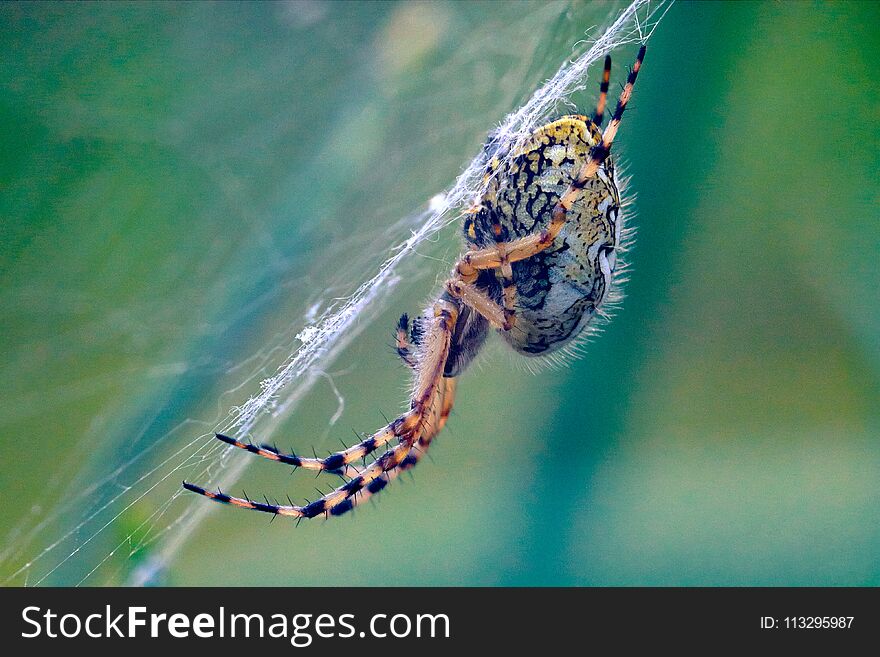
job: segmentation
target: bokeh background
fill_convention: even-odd
[[[0,478],[0,575],[5,584],[119,584],[131,579],[171,539],[181,546],[147,581],[175,585],[879,585],[880,581],[880,299],[878,3],[675,3],[655,33],[617,147],[628,164],[638,229],[626,301],[611,324],[570,367],[529,374],[519,359],[496,344],[460,382],[458,403],[447,430],[412,478],[348,518],[299,525],[217,506],[195,530],[179,536],[184,520],[202,500],[171,496],[186,470],[162,482],[150,474],[244,401],[297,344],[293,337],[329,299],[349,295],[411,230],[414,213],[451,182],[478,151],[486,133],[577,52],[574,44],[621,9],[621,3],[301,3],[1,4],[0,9]],[[407,375],[390,348],[395,317],[422,308],[459,250],[458,237],[450,228],[407,263],[402,283],[315,386],[308,398],[265,439],[322,452],[378,426],[402,406]],[[234,490],[302,498],[317,481],[267,462],[254,462]],[[636,53],[632,44],[615,52],[615,81]],[[592,83],[573,99],[588,111],[596,96]]]

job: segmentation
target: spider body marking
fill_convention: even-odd
[[[613,162],[609,156],[588,180],[568,213],[568,219],[550,246],[543,251],[511,265],[511,279],[514,290],[512,310],[516,320],[516,330],[500,331],[501,336],[519,353],[529,356],[543,355],[561,347],[581,333],[607,297],[616,265],[616,249],[619,245],[620,196]],[[470,245],[480,248],[524,237],[547,228],[551,220],[551,211],[569,187],[579,169],[590,157],[590,151],[601,144],[602,134],[596,124],[586,116],[575,115],[563,117],[537,129],[504,165],[505,160],[497,155],[490,161],[486,191],[478,202],[478,210],[467,218],[464,227],[465,238]],[[494,280],[482,283],[495,301],[502,303],[503,273],[499,270],[493,273]]]
[[[487,168],[484,191],[466,216],[463,227],[468,249],[455,266],[441,294],[427,312],[411,323],[405,314],[396,326],[397,352],[415,375],[409,410],[358,444],[323,458],[281,453],[273,447],[253,445],[218,433],[218,440],[270,460],[343,477],[344,483],[313,502],[302,505],[250,501],[183,482],[184,488],[218,502],[297,519],[343,514],[381,490],[400,473],[415,466],[446,423],[454,401],[458,375],[470,364],[492,327],[520,354],[538,356],[552,352],[579,335],[606,299],[613,280],[620,234],[620,196],[610,151],[646,52],[642,45],[609,123],[601,132],[610,74],[611,56],[607,56],[594,118],[578,115],[565,116],[536,129],[522,145],[494,144]],[[380,449],[385,450],[368,464],[366,459]]]

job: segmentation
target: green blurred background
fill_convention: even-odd
[[[412,214],[449,185],[477,152],[487,132],[554,73],[589,27],[605,25],[622,3],[308,3],[2,4],[0,8],[0,398],[1,580],[7,584],[126,583],[174,538],[187,539],[151,583],[231,585],[880,585],[880,195],[878,189],[880,3],[676,3],[656,31],[617,145],[632,178],[638,229],[626,302],[610,325],[570,367],[530,375],[519,359],[496,344],[460,382],[456,413],[410,485],[397,485],[351,517],[298,526],[218,506],[190,536],[179,528],[202,500],[172,496],[186,470],[163,481],[154,473],[235,406],[244,402],[289,354],[308,311],[353,292],[415,225]],[[461,246],[450,228],[401,271],[405,281],[272,437],[282,445],[330,450],[400,409],[408,376],[389,348],[395,316],[427,302]],[[309,495],[316,480],[261,461],[251,465],[235,489],[299,498]],[[613,79],[620,80],[637,47],[616,50]],[[574,100],[587,112],[596,98],[592,81]],[[334,385],[346,402],[340,419],[329,427],[338,406]]]

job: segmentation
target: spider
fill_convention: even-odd
[[[468,249],[457,262],[439,297],[424,315],[411,322],[404,313],[397,326],[397,353],[415,374],[409,410],[358,444],[323,458],[282,453],[275,447],[246,443],[217,433],[218,440],[268,459],[301,468],[340,475],[346,483],[306,505],[265,503],[214,492],[184,481],[183,487],[217,502],[298,519],[341,515],[386,487],[393,478],[416,465],[446,423],[454,402],[457,378],[473,359],[492,328],[517,352],[527,356],[546,355],[570,342],[593,320],[612,287],[621,228],[618,221],[621,201],[610,151],[646,52],[641,46],[609,124],[601,131],[610,78],[611,58],[607,55],[594,117],[569,114],[536,129],[521,145],[487,143],[488,164],[482,194],[464,216],[463,230]],[[365,458],[384,447],[385,451],[367,465]]]

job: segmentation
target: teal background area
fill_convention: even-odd
[[[408,477],[349,518],[298,525],[218,506],[184,543],[151,583],[182,585],[880,585],[880,195],[878,185],[880,5],[873,3],[677,2],[656,29],[615,149],[625,161],[638,227],[625,303],[579,361],[533,374],[495,339],[480,363],[461,378],[455,413],[427,459]],[[172,496],[187,469],[161,480],[150,472],[183,461],[193,440],[253,394],[293,349],[310,307],[352,293],[414,226],[411,216],[452,183],[493,127],[575,54],[574,44],[624,6],[618,3],[3,3],[0,12],[0,490],[0,580],[7,584],[120,584],[158,554],[202,500]],[[400,285],[297,409],[263,440],[326,452],[383,423],[405,400],[408,376],[390,348],[395,317],[428,303],[462,246],[452,227],[407,262]],[[252,464],[233,491],[303,499],[319,481],[262,460]],[[615,50],[613,80],[621,80],[638,47]],[[596,72],[574,101],[588,113],[596,98]]]

